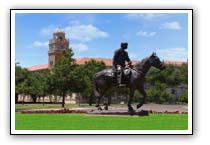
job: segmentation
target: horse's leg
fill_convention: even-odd
[[[100,105],[99,106],[100,102],[100,98],[102,98],[100,96],[96,96],[96,103],[95,107],[97,107],[97,109]]]
[[[96,96],[95,94],[96,99],[96,103],[95,107],[99,107],[100,101],[100,96]]]
[[[100,106],[100,102],[102,98],[102,102],[105,102],[103,103],[104,105],[104,109],[107,110],[108,110],[108,103],[107,98],[104,96],[105,92],[104,94],[105,91],[104,90],[102,91],[96,95],[96,99],[97,97],[96,102],[96,107],[98,107],[98,110],[103,110]]]
[[[102,107],[101,109],[100,104],[101,96],[102,96],[101,92],[98,91],[96,86],[94,83],[94,94],[96,98],[96,103],[95,108],[96,106],[98,110],[102,110]]]
[[[108,110],[108,98],[104,96],[103,95],[102,99],[104,107],[104,110]],[[102,111],[102,108],[101,109]]]
[[[104,110],[108,110],[108,107],[107,102],[104,107]]]
[[[96,106],[98,110],[102,110],[102,108],[100,106],[101,95],[97,95],[96,98],[96,104],[95,108]]]
[[[146,98],[147,98],[147,95],[144,89],[144,87],[141,87],[138,89],[139,91],[143,96],[143,100],[140,99],[139,104],[137,104],[137,109],[141,107],[144,103]]]
[[[108,110],[108,106],[110,106],[111,102],[111,97],[110,96],[108,97],[104,97],[104,110]]]
[[[109,95],[108,100],[108,106],[112,105],[111,104],[111,97]]]
[[[108,98],[105,97],[104,100],[104,110],[108,110]]]
[[[130,93],[127,106],[128,106],[128,111],[131,113],[135,112],[134,111],[133,106],[132,108],[131,104],[134,94],[134,90],[132,89],[130,89]]]

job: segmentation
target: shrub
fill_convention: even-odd
[[[179,103],[180,102],[188,103],[188,95],[189,94],[185,93],[181,95],[180,95],[178,99]]]

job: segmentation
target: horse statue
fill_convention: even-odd
[[[133,112],[135,112],[132,106],[131,105],[132,99],[134,95],[135,90],[138,90],[143,96],[143,100],[141,99],[137,105],[137,109],[141,107],[144,103],[146,98],[147,98],[147,95],[144,88],[145,76],[149,70],[151,66],[155,67],[161,70],[163,70],[165,68],[164,63],[160,61],[159,57],[153,52],[150,56],[145,58],[140,62],[135,65],[134,65],[132,69],[130,69],[130,73],[129,78],[128,76],[126,80],[125,76],[123,79],[125,80],[123,82],[127,88],[128,88],[130,93],[127,105],[128,107],[128,111],[132,113]],[[106,91],[109,91],[107,90],[117,86],[116,77],[117,76],[113,75],[113,69],[111,68],[109,69],[105,69],[101,71],[96,73],[93,78],[93,87],[94,93],[96,97],[96,107],[98,107],[98,110],[102,110],[102,109],[99,104],[102,97],[104,97]],[[105,103],[105,110],[108,110],[108,103]]]

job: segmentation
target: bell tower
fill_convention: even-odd
[[[62,30],[58,29],[53,33],[53,39],[50,40],[49,43],[48,60],[48,68],[51,69],[58,61],[62,56],[62,51],[68,49],[69,49],[69,39],[68,41],[65,37],[65,33]]]

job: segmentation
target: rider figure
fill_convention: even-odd
[[[125,64],[126,60],[127,61],[129,66],[131,66],[132,62],[131,62],[127,52],[124,50],[127,49],[128,45],[128,43],[126,42],[122,42],[121,44],[121,48],[117,49],[114,54],[113,61],[113,69],[116,74],[117,71],[117,82],[119,86],[123,85],[121,84],[122,80],[122,72],[126,65]],[[119,66],[121,67],[118,67]]]

